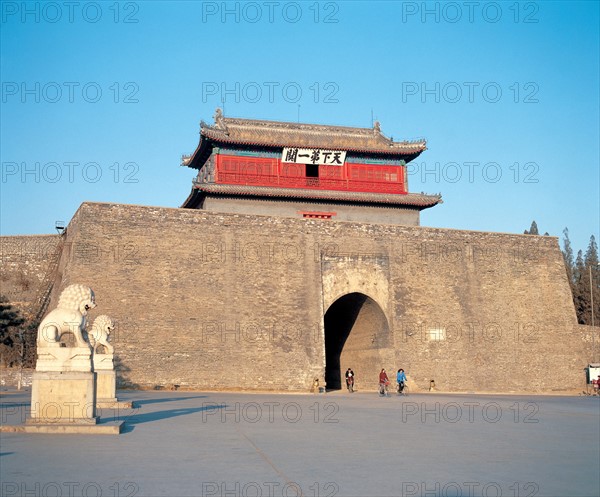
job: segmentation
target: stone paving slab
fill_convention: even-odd
[[[295,395],[229,393],[121,391],[118,399],[135,403],[134,409],[102,410],[100,424],[125,421],[121,436],[113,437],[90,435],[32,435],[24,433],[0,433],[0,495],[5,496],[161,496],[331,496],[426,496],[597,497],[600,493],[600,397],[570,397],[418,394],[380,398],[375,393]],[[29,392],[0,395],[1,424],[21,425],[29,413]]]

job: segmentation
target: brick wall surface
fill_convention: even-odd
[[[32,377],[34,370],[30,368],[25,368],[22,370],[19,368],[8,368],[0,367],[0,387],[9,387],[16,388],[21,380],[21,387],[30,387],[32,383]]]
[[[392,372],[403,366],[414,389],[427,389],[432,378],[441,391],[564,392],[580,390],[584,381],[583,368],[593,359],[594,345],[583,339],[577,323],[557,238],[428,228],[228,214],[191,210],[84,202],[69,225],[52,306],[59,290],[72,283],[88,284],[95,292],[98,306],[89,317],[107,313],[117,321],[114,342],[121,386],[264,390],[309,390],[315,376],[323,381],[325,369],[324,332],[324,314],[330,305],[352,292],[367,295],[369,304],[358,315],[355,335],[348,341],[352,354],[342,355],[340,369],[354,368],[358,388],[374,389],[380,366]]]
[[[40,286],[49,267],[49,262],[55,251],[60,237],[56,235],[34,235],[30,236],[0,236],[0,295],[6,296],[11,304],[20,311],[26,313],[30,312],[31,306],[41,289]]]

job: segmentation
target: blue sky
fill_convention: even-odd
[[[355,126],[371,126],[371,115],[381,122],[382,131],[396,140],[426,137],[429,147],[409,169],[409,189],[415,192],[442,193],[445,203],[422,213],[422,225],[520,234],[535,219],[541,231],[562,237],[562,229],[568,226],[574,248],[586,250],[591,233],[599,237],[599,82],[599,2],[481,2],[473,8],[463,2],[157,2],[82,2],[75,6],[61,2],[1,2],[2,161],[0,230],[3,235],[51,233],[57,220],[69,221],[83,200],[178,207],[189,194],[194,171],[179,166],[181,153],[192,153],[198,142],[199,120],[211,121],[216,107],[224,104],[226,116],[297,121]]]

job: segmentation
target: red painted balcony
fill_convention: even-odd
[[[223,155],[216,155],[215,168],[215,183],[226,184],[291,188],[299,188],[317,190],[328,190],[406,194],[407,190],[405,182],[405,167],[401,166],[347,163],[340,166],[326,165],[309,165],[283,162],[279,159]]]

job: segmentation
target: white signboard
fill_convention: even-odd
[[[589,377],[590,383],[594,380],[598,381],[600,374],[600,363],[595,363],[597,364],[589,364]]]
[[[319,149],[289,148],[284,148],[282,155],[282,162],[292,163],[307,164],[334,165],[341,166],[345,163],[346,151],[339,151]]]

